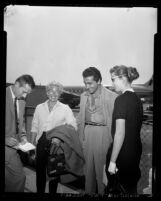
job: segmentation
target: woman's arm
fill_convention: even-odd
[[[68,105],[66,108],[66,123],[73,126],[77,131],[77,125],[76,118],[75,118],[73,113],[70,107]]]
[[[114,141],[113,146],[111,157],[110,164],[108,170],[111,173],[115,173],[116,171],[116,161],[122,146],[125,136],[125,119],[116,119],[116,129],[114,137]]]
[[[38,128],[39,122],[38,124],[39,119],[38,108],[36,107],[33,117],[31,125],[31,143],[32,143],[36,145],[36,137],[38,133]]]

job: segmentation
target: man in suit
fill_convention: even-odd
[[[109,147],[112,141],[111,133],[111,129],[112,115],[114,104],[115,99],[117,96],[117,94],[107,89],[101,85],[102,77],[100,72],[97,68],[93,67],[89,67],[83,71],[82,76],[83,74],[84,83],[87,90],[81,94],[80,107],[80,111],[77,118],[79,137],[83,148],[85,160],[85,193],[90,194],[97,193],[102,195],[104,192],[104,184],[102,183],[103,173],[103,167],[106,162],[106,154]]]
[[[23,75],[16,79],[16,80],[14,84],[6,88],[6,101],[5,122],[5,192],[24,192],[25,182],[26,178],[24,173],[23,170],[23,166],[20,159],[19,155],[17,151],[18,149],[17,145],[21,142],[24,145],[27,141],[26,133],[24,125],[24,123],[25,101],[23,100],[26,96],[26,95],[30,93],[35,86],[35,83],[31,75]]]

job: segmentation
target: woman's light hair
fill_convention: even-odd
[[[58,82],[54,81],[51,82],[46,85],[46,92],[51,91],[53,91],[53,88],[56,88],[60,96],[63,92],[63,85]]]
[[[131,83],[131,82],[139,77],[139,74],[136,68],[134,67],[128,67],[124,65],[117,65],[110,69],[110,73],[113,74],[113,73],[117,76],[122,77],[122,76],[126,77],[129,82]]]

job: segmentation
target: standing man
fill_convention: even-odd
[[[35,86],[35,83],[31,75],[23,75],[16,79],[16,80],[14,84],[6,88],[6,101],[5,122],[5,192],[24,192],[25,182],[26,178],[24,172],[23,173],[23,168],[19,155],[17,151],[17,147],[18,143],[26,143],[27,141],[26,133],[24,125],[24,121],[25,101],[22,99],[25,98],[27,94],[29,94]]]
[[[79,136],[82,143],[85,159],[85,193],[90,194],[97,193],[102,195],[104,192],[104,184],[102,183],[103,171],[103,167],[106,161],[106,154],[109,147],[112,141],[111,133],[111,129],[112,115],[114,104],[115,99],[117,96],[117,94],[107,89],[101,85],[102,77],[100,71],[94,67],[90,67],[86,69],[82,73],[86,90],[85,92],[81,94],[80,107],[80,111],[78,115],[77,120],[79,132]]]

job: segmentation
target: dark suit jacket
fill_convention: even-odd
[[[12,147],[5,146],[5,192],[24,192],[25,182],[25,178],[26,178],[24,173],[22,164],[18,152],[17,154],[17,150],[12,148]],[[19,100],[19,132],[17,135],[16,133],[15,114],[14,109],[14,105],[10,88],[8,86],[6,89],[6,102],[5,121],[5,139],[13,137],[19,141],[21,141],[22,134],[22,132],[25,132],[24,125],[24,117],[25,103],[23,100]]]
[[[25,101],[23,100],[18,100],[19,102],[19,131],[18,135],[16,134],[15,117],[14,106],[11,92],[9,87],[7,87],[6,90],[6,103],[5,120],[5,136],[6,138],[11,137],[15,138],[20,141],[23,134],[23,137],[25,132],[26,134],[24,123],[24,119],[25,105]]]

